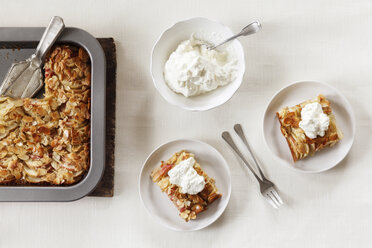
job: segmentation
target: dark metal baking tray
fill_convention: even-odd
[[[105,166],[105,117],[106,65],[105,56],[102,48],[96,39],[91,35],[85,31],[77,28],[66,28],[58,39],[56,43],[76,45],[83,47],[89,53],[91,61],[91,129],[90,152],[90,168],[86,175],[81,181],[76,184],[69,186],[0,186],[0,201],[71,201],[79,199],[85,196],[95,189],[103,174]],[[4,77],[10,66],[14,61],[18,61],[26,59],[33,53],[45,29],[46,28],[21,28],[5,27],[0,29],[0,84]]]

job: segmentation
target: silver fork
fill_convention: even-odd
[[[269,204],[276,208],[280,207],[284,203],[277,192],[274,187],[275,185],[265,177],[259,165],[258,164],[256,159],[252,152],[248,143],[245,137],[244,133],[240,124],[236,124],[234,127],[235,132],[236,132],[246,146],[258,170],[261,177],[256,173],[248,162],[244,157],[232,139],[230,133],[226,131],[222,133],[222,137],[230,146],[237,154],[248,168],[253,174],[259,183],[260,187],[260,191],[263,196]]]

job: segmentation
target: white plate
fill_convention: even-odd
[[[349,151],[353,143],[355,134],[355,117],[351,106],[345,97],[334,88],[326,84],[310,81],[304,81],[291,84],[283,88],[273,96],[266,109],[263,121],[263,132],[265,141],[270,150],[286,165],[298,171],[310,173],[322,172],[332,168],[342,161]],[[289,148],[285,139],[280,130],[280,125],[276,115],[277,111],[286,106],[290,107],[309,99],[314,98],[322,93],[331,103],[331,107],[336,119],[336,123],[344,134],[344,138],[337,144],[333,147],[324,149],[318,152],[313,156],[298,161],[294,164]]]
[[[155,44],[152,50],[150,69],[154,85],[165,100],[172,104],[180,107],[186,110],[197,111],[204,111],[218,106],[229,100],[234,94],[240,86],[242,81],[245,70],[244,52],[241,44],[237,39],[228,44],[232,47],[238,60],[238,70],[236,79],[227,85],[218,88],[208,93],[188,98],[180,94],[173,92],[167,85],[164,78],[164,66],[170,55],[182,41],[189,39],[192,34],[197,38],[208,41],[214,44],[217,44],[234,34],[231,29],[224,25],[214,21],[204,18],[193,18],[188,20],[182,21],[175,24],[163,32],[158,40]]]
[[[141,200],[151,216],[155,218],[158,222],[171,229],[179,231],[192,231],[201,229],[213,223],[222,214],[226,207],[230,198],[231,190],[231,184],[230,171],[226,162],[220,153],[216,149],[209,145],[200,141],[192,140],[175,140],[160,146],[152,152],[145,162],[142,168],[139,179],[139,192]],[[184,149],[195,154],[197,162],[199,162],[203,170],[211,177],[215,179],[217,188],[222,195],[222,197],[211,204],[206,211],[198,214],[197,219],[186,222],[180,217],[177,209],[169,199],[167,195],[160,190],[159,186],[152,182],[150,175],[155,168],[160,165],[161,161],[165,161],[171,157],[174,153]]]

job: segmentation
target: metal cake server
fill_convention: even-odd
[[[38,45],[34,54],[26,60],[17,63],[13,63],[5,77],[1,86],[0,87],[0,95],[9,96],[15,98],[24,98],[33,96],[43,87],[43,79],[41,67],[44,56],[49,50],[63,30],[65,26],[62,18],[55,15],[51,20],[42,37]]]

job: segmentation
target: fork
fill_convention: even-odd
[[[237,154],[248,168],[253,174],[259,183],[260,189],[261,194],[270,205],[275,208],[279,208],[284,203],[277,192],[273,183],[265,177],[259,165],[258,164],[257,160],[253,154],[247,141],[241,126],[240,124],[234,125],[234,129],[237,134],[241,139],[247,148],[250,154],[253,159],[254,163],[258,169],[259,175],[255,172],[252,167],[244,157],[232,139],[230,133],[226,131],[222,133],[222,137],[230,146]]]

